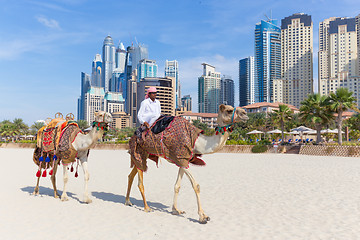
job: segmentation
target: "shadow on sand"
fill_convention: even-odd
[[[40,186],[39,189],[39,196],[47,196],[54,197],[54,191],[52,188],[44,187]],[[35,188],[36,187],[29,186],[21,188],[22,191],[25,192],[29,193],[29,195],[33,195],[33,192]],[[76,197],[76,195],[70,192],[67,192],[68,197],[72,198],[76,200],[81,203],[86,203],[80,200],[80,199]],[[62,191],[58,190],[59,195],[61,198],[62,192]]]
[[[93,196],[104,201],[114,202],[115,203],[125,204],[125,196],[121,195],[117,195],[112,193],[100,192],[92,192],[92,196]],[[169,208],[170,207],[157,202],[153,202],[147,201],[149,207],[156,211],[164,212],[172,214],[170,213],[172,212],[168,210]],[[134,207],[138,209],[143,210],[144,205],[142,200],[138,200],[134,198],[130,197],[130,200]]]

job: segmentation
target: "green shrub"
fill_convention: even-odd
[[[255,145],[252,149],[251,151],[254,153],[263,153],[267,151],[268,149],[269,148],[265,145]]]
[[[269,140],[267,139],[263,139],[259,141],[258,144],[261,145],[270,145],[273,143]]]

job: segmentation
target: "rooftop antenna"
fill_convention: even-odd
[[[131,33],[129,32],[130,39],[132,39]],[[131,46],[133,46],[133,42],[131,42]]]
[[[134,37],[135,39],[136,45],[139,45],[136,37]]]
[[[272,20],[265,14],[263,15],[267,18],[267,22],[268,21]]]

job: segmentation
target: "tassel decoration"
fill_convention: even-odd
[[[73,172],[74,170],[73,164],[72,162],[71,169],[70,171]]]
[[[46,169],[45,169],[42,175],[42,177],[46,177],[47,175]]]
[[[53,173],[53,169],[52,168],[49,172],[50,177]]]
[[[77,163],[75,175],[76,179],[78,176],[78,172],[79,160],[77,160]]]
[[[36,174],[36,178],[37,176],[39,178],[41,175],[41,170],[39,169]]]

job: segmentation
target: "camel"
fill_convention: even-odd
[[[95,121],[93,122],[93,126],[90,132],[86,134],[79,132],[76,136],[74,140],[71,145],[76,152],[74,156],[75,157],[80,160],[81,164],[84,174],[85,185],[84,196],[84,203],[91,203],[92,201],[88,192],[88,182],[89,180],[88,163],[87,164],[88,159],[89,149],[96,144],[98,140],[102,137],[104,133],[104,129],[112,122],[112,118],[111,114],[103,111],[98,111],[100,112],[95,112]],[[53,166],[51,177],[51,179],[54,191],[54,197],[59,199],[59,194],[56,187],[56,177],[57,168],[61,160],[61,157],[58,157]],[[66,187],[68,180],[68,164],[63,164],[63,175],[64,185],[63,192],[61,196],[61,201],[67,201],[68,197],[66,191]],[[37,184],[33,193],[35,195],[39,195],[39,188],[40,174],[37,180]],[[51,154],[51,159],[53,156]]]
[[[196,141],[195,138],[195,144],[193,148],[194,158],[197,158],[198,155],[215,153],[223,147],[229,135],[229,131],[234,123],[248,120],[245,110],[241,108],[233,108],[232,106],[221,104],[219,107],[217,122],[219,127],[216,128],[216,134],[209,136],[200,133]],[[172,210],[172,214],[179,215],[185,213],[177,208],[177,199],[179,192],[182,178],[185,173],[189,179],[196,194],[199,218],[199,223],[207,223],[210,219],[204,212],[201,206],[200,199],[200,186],[187,168],[179,167],[178,174],[174,189],[175,194],[174,195]],[[144,211],[149,212],[153,210],[148,205],[145,196],[143,181],[143,171],[133,164],[134,166],[131,172],[128,176],[128,187],[125,201],[125,205],[132,206],[130,199],[130,194],[132,183],[134,178],[138,173],[138,185],[144,204]],[[135,160],[133,154],[131,157],[132,164]],[[157,156],[161,156],[161,154],[156,154]],[[148,153],[147,157],[149,157]]]

